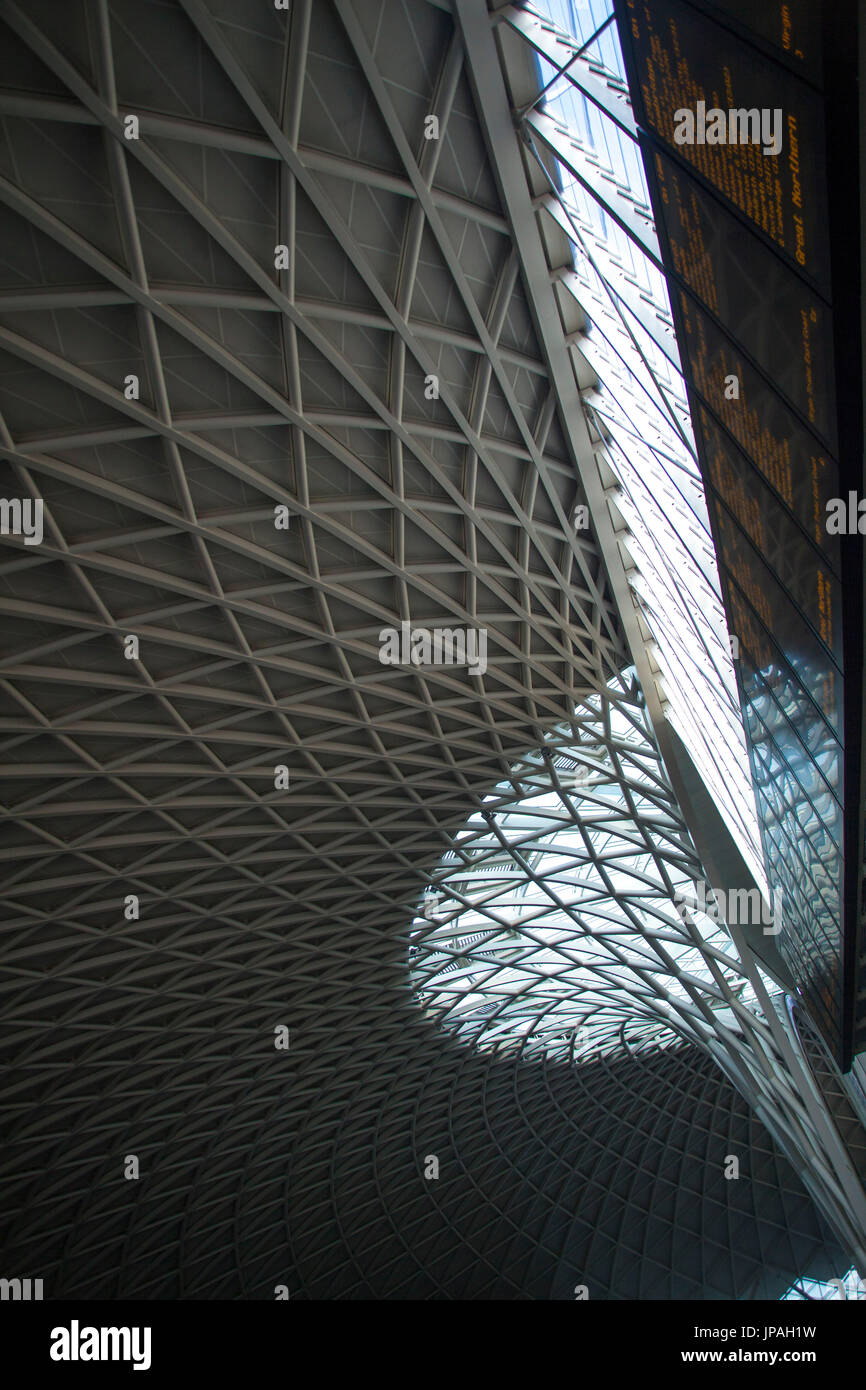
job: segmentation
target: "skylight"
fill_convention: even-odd
[[[619,43],[608,0],[537,0],[536,5],[509,12],[512,23],[534,47],[546,92],[544,101],[524,115],[523,131],[542,168],[540,156],[555,157],[560,188],[551,183],[547,207],[573,245],[574,271],[561,276],[561,292],[574,295],[587,326],[569,342],[579,380],[586,380],[588,365],[598,382],[582,392],[585,407],[606,442],[605,459],[613,475],[615,504],[628,530],[623,542],[635,604],[644,621],[667,718],[679,733],[764,893],[766,880],[733,662],[737,654],[727,629],[687,399],[641,156],[636,142]]]
[[[573,724],[558,731],[544,748],[528,755],[473,815],[442,862],[421,904],[413,929],[411,963],[418,1000],[451,1029],[483,1046],[555,1047],[582,1061],[600,1048],[623,1050],[705,1039],[714,1028],[739,1034],[738,1007],[756,1005],[755,995],[723,927],[701,911],[688,912],[675,904],[678,891],[690,897],[700,870],[648,728],[642,698],[630,672],[603,694],[588,697],[575,711]]]

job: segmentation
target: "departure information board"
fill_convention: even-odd
[[[819,91],[783,66],[682,0],[626,0],[616,8],[627,10],[631,48],[638,75],[631,92],[639,125],[677,153],[687,166],[702,176],[714,193],[768,238],[790,263],[814,278],[825,292],[829,290],[829,263],[827,246],[823,103]],[[686,117],[678,118],[679,111],[692,114],[691,132]],[[746,114],[732,122],[731,111]]]
[[[707,0],[700,7],[723,22],[729,21],[744,28],[752,40],[766,45],[766,51],[820,85],[822,73],[821,32],[818,9],[814,0]]]
[[[840,539],[827,531],[827,503],[840,494],[839,440],[825,137],[825,103],[820,86],[826,69],[818,0],[765,0],[616,0],[616,12],[670,293],[730,629],[739,642],[738,679],[770,887],[781,891],[783,928],[776,942],[834,1056],[844,1064],[845,740],[843,589]]]

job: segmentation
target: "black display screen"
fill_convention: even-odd
[[[834,338],[819,5],[809,0],[759,6],[739,0],[616,0],[616,10],[674,315],[730,629],[739,641],[738,680],[770,887],[783,892],[783,928],[775,941],[836,1059],[842,1056],[843,1003],[845,743],[843,593],[839,538],[827,532],[827,503],[841,494]]]
[[[720,203],[726,203],[772,243],[784,259],[815,280],[819,288],[829,293],[830,273],[827,233],[824,115],[821,95],[808,83],[739,36],[681,0],[617,0],[617,13],[625,20],[634,75],[631,85],[637,123],[705,179]],[[761,139],[735,140],[729,112],[757,112],[758,122],[748,119],[748,133]],[[694,120],[693,141],[680,143],[676,136],[684,134],[677,112],[692,111]],[[710,110],[725,113],[724,125],[707,117]],[[764,153],[778,141],[777,154]]]

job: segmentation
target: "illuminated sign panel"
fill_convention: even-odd
[[[783,894],[785,924],[777,943],[834,1055],[847,1066],[854,1006],[845,982],[858,924],[846,924],[846,755],[844,580],[842,541],[827,531],[827,503],[840,495],[840,438],[831,273],[832,253],[825,143],[826,102],[819,88],[826,65],[818,0],[759,6],[747,0],[616,0],[616,10],[675,320],[730,628],[739,640],[738,677],[769,880]]]
[[[766,51],[820,85],[822,73],[821,34],[818,10],[815,0],[749,0],[706,0],[702,8],[722,21],[732,21],[748,30],[752,40],[766,45]]]
[[[814,88],[726,29],[680,0],[630,0],[617,8],[627,10],[632,53],[639,77],[631,90],[639,125],[677,153],[687,166],[701,175],[715,194],[763,234],[791,264],[811,275],[825,292],[830,291],[826,217],[823,101]],[[694,139],[680,143],[684,123],[677,113],[690,110],[694,116]],[[711,110],[724,112],[724,122],[708,117]],[[745,113],[733,123],[730,112]],[[778,154],[764,153],[776,143]]]

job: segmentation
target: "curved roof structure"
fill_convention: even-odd
[[[1,1167],[6,1262],[44,1277],[49,1295],[98,1298],[355,1297],[611,1297],[782,1297],[798,1279],[828,1280],[866,1262],[861,1124],[829,1071],[814,1066],[784,1003],[789,982],[770,942],[706,917],[689,893],[700,880],[724,887],[733,863],[763,889],[752,809],[730,790],[746,777],[712,557],[671,608],[664,585],[702,552],[701,516],[672,361],[665,418],[685,451],[670,467],[698,520],[680,558],[638,528],[642,470],[628,446],[630,395],[653,385],[619,355],[620,398],[599,369],[622,345],[591,312],[603,289],[581,259],[549,112],[535,110],[550,62],[580,45],[519,5],[489,15],[482,0],[145,0],[3,0],[0,330],[3,498],[40,506],[42,535],[5,535],[0,567],[4,1044],[10,1136]],[[699,681],[726,734],[713,745],[670,674]],[[411,658],[413,634],[446,631],[439,662]],[[700,610],[712,620],[686,641],[681,615]],[[606,88],[625,121],[622,82],[610,71]],[[654,457],[674,447],[656,423]]]

